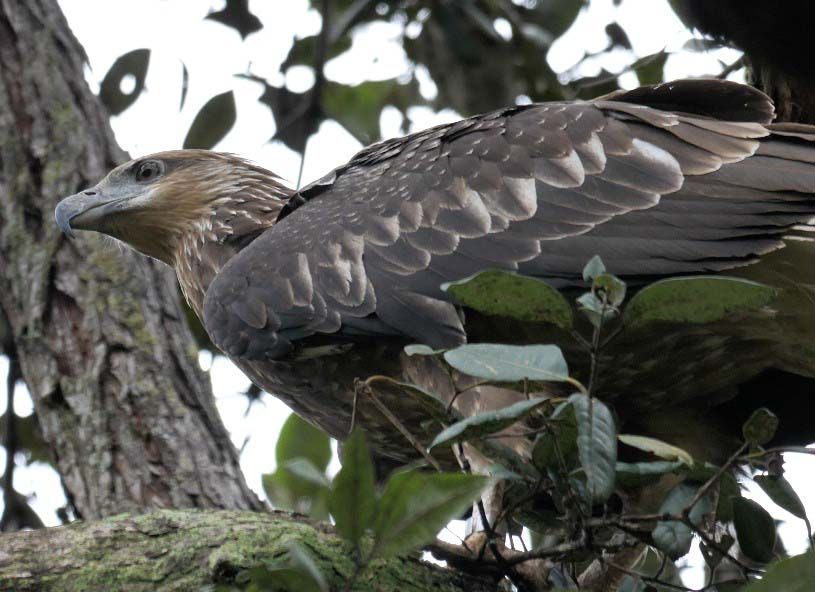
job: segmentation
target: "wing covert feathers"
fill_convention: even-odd
[[[293,341],[318,333],[399,335],[441,348],[463,343],[464,332],[458,312],[439,287],[441,283],[462,278],[487,268],[514,270],[548,279],[558,285],[579,283],[583,264],[598,253],[614,273],[632,278],[717,271],[749,263],[780,246],[793,228],[807,228],[815,213],[815,127],[769,124],[773,111],[769,98],[754,89],[726,81],[690,80],[642,88],[589,102],[539,104],[497,111],[370,146],[327,177],[302,190],[292,211],[227,263],[210,287],[205,302],[205,323],[215,343],[232,356],[280,358],[291,350]]]

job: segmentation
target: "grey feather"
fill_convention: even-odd
[[[538,276],[558,285],[580,285],[582,267],[593,255],[601,255],[610,271],[629,279],[718,271],[747,264],[784,245],[783,238],[815,218],[815,127],[771,124],[772,103],[758,91],[727,81],[693,80],[636,89],[592,102],[554,103],[509,108],[370,146],[346,164],[293,197],[286,215],[229,261],[211,284],[205,300],[205,324],[215,343],[234,356],[253,358],[291,356],[299,340],[315,333],[397,336],[439,347],[451,347],[466,339],[459,314],[439,285],[494,266]]]

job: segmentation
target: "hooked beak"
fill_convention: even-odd
[[[75,238],[73,229],[97,230],[101,221],[112,211],[119,209],[118,205],[127,198],[111,198],[96,188],[92,188],[70,196],[60,201],[55,210],[55,221],[64,234],[71,238]]]

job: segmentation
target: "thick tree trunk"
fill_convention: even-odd
[[[787,0],[783,3],[737,0],[670,0],[671,4],[686,24],[718,39],[723,40],[745,52],[749,82],[769,95],[774,100],[778,121],[815,124],[815,65],[810,56],[812,19],[811,14],[812,9],[810,0]]]
[[[750,78],[749,82],[769,95],[775,102],[777,121],[815,124],[815,81],[805,76],[790,76],[774,64],[763,63],[754,58],[750,71]]]
[[[84,53],[68,27],[55,0],[0,0],[0,307],[9,321],[17,354],[41,426],[70,499],[82,517],[93,518],[152,508],[196,508],[255,509],[260,503],[244,482],[235,450],[217,414],[207,376],[197,367],[196,350],[180,311],[174,279],[169,270],[101,238],[86,236],[70,242],[56,230],[52,212],[58,199],[90,185],[126,156],[116,145],[104,111],[83,80]]]
[[[186,591],[203,589],[208,584],[230,584],[245,571],[269,561],[279,560],[290,544],[297,543],[311,555],[332,590],[343,590],[354,569],[352,550],[325,525],[280,513],[162,511],[138,516],[118,516],[96,523],[78,523],[59,528],[0,535],[0,591],[34,592],[94,590],[135,592],[144,591]],[[484,592],[495,589],[495,581],[470,576],[418,561],[415,557],[375,561],[355,579],[354,592],[423,592],[430,590],[445,592]]]

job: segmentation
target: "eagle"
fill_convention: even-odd
[[[509,107],[371,145],[321,179],[294,191],[273,173],[236,155],[200,150],[173,150],[138,158],[116,168],[95,186],[61,200],[55,210],[56,223],[70,237],[77,229],[101,232],[173,267],[187,301],[214,342],[256,385],[282,399],[296,412],[340,440],[347,436],[353,422],[365,429],[376,454],[399,463],[413,460],[418,453],[393,425],[394,419],[424,444],[433,438],[425,406],[393,385],[410,382],[449,400],[466,391],[455,403],[465,415],[504,405],[522,394],[488,385],[476,386],[432,356],[407,356],[403,347],[411,342],[446,349],[471,341],[542,341],[544,335],[522,335],[457,304],[440,286],[492,268],[539,278],[564,291],[586,289],[581,269],[595,254],[632,289],[673,276],[723,273],[753,279],[784,289],[773,311],[752,325],[741,318],[708,326],[683,326],[631,336],[605,357],[594,393],[614,404],[623,421],[636,423],[662,412],[661,428],[669,441],[679,431],[707,437],[709,409],[729,405],[748,383],[760,385],[743,396],[789,407],[808,438],[815,432],[801,416],[815,371],[815,270],[811,234],[815,218],[815,126],[774,122],[771,99],[751,87],[727,81],[694,79],[643,87],[586,101],[541,103]],[[375,375],[388,377],[371,401],[358,395],[358,380]],[[799,391],[776,392],[780,377],[800,379]],[[688,409],[695,409],[697,421],[683,421]]]

